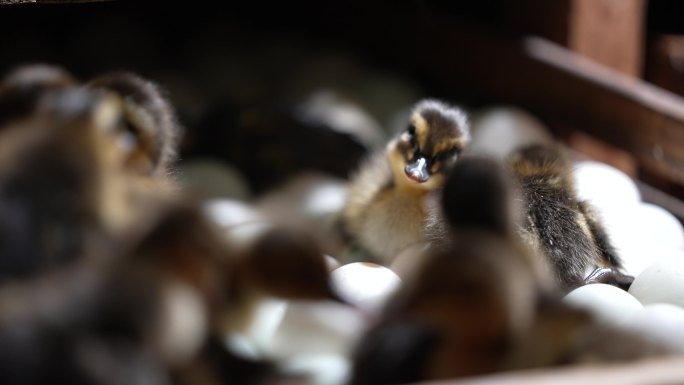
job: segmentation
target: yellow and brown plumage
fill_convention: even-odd
[[[459,109],[435,100],[425,100],[416,104],[406,128],[390,141],[384,150],[373,154],[359,169],[350,181],[348,200],[342,214],[344,227],[358,245],[376,258],[386,262],[390,261],[403,249],[411,245],[425,241],[425,220],[429,196],[441,187],[448,171],[469,141],[468,123],[465,113]]]

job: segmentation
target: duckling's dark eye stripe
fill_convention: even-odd
[[[458,149],[454,148],[440,153],[435,156],[436,161],[437,160],[444,160],[451,157],[458,155],[460,152]]]

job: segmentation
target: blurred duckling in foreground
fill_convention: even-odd
[[[261,264],[280,251],[261,245],[256,268],[244,268],[253,262],[236,260],[230,244],[193,204],[180,204],[156,210],[150,224],[117,248],[117,257],[106,260],[79,258],[72,264],[54,268],[38,276],[0,286],[0,341],[4,348],[0,352],[0,376],[7,385],[36,385],[51,381],[74,384],[228,385],[267,384],[290,376],[281,375],[275,364],[262,359],[247,359],[236,354],[224,342],[227,316],[240,317],[247,309],[241,298],[250,298],[249,291],[266,291],[282,298],[315,296],[316,291],[306,289],[320,285],[327,289],[326,279],[306,274],[291,277],[274,266]],[[277,246],[289,244],[276,236],[268,238]]]
[[[451,228],[448,242],[433,245],[422,257],[414,276],[406,279],[404,287],[388,303],[380,319],[361,340],[354,357],[352,385],[409,383],[474,375],[527,368],[583,362],[623,360],[667,353],[665,349],[648,343],[636,336],[604,326],[594,321],[588,312],[564,305],[544,259],[539,258],[520,242],[513,219],[514,208],[510,193],[511,182],[498,164],[490,160],[463,157],[455,166],[444,188],[441,207]]]
[[[415,105],[407,128],[391,141],[384,150],[375,154],[362,164],[357,174],[351,178],[347,202],[342,213],[343,226],[359,246],[383,262],[389,262],[402,250],[409,246],[425,241],[425,221],[427,206],[426,197],[443,186],[445,176],[469,141],[469,129],[465,112],[436,100],[424,100]]]
[[[537,296],[546,289],[548,282],[533,257],[514,237],[507,181],[502,171],[495,163],[476,158],[463,158],[455,165],[443,191],[442,204],[445,216],[453,230],[447,242],[436,244],[426,251],[412,278],[407,278],[405,285],[388,304],[381,320],[365,337],[357,352],[352,384],[396,384],[480,374],[503,370],[508,355],[517,338],[530,326]]]
[[[520,231],[523,240],[546,259],[553,268],[553,273],[560,285],[566,292],[586,283],[597,282],[611,283],[626,289],[633,279],[619,272],[622,264],[599,218],[588,202],[579,201],[572,178],[572,164],[559,145],[533,145],[517,150],[507,161],[508,167],[519,183],[521,195],[521,206],[525,215]],[[597,268],[605,268],[595,271],[586,281],[584,277]]]
[[[127,168],[159,178],[169,178],[172,174],[171,166],[177,157],[177,150],[180,137],[181,129],[170,102],[166,99],[158,86],[152,82],[142,78],[135,74],[126,72],[114,72],[98,77],[89,82],[87,86],[92,89],[109,91],[119,96],[122,104],[122,124],[124,135],[119,139],[126,145],[130,147],[130,153],[126,163]]]
[[[4,77],[0,83],[0,127],[4,126],[13,119],[18,119],[29,116],[34,112],[39,100],[46,92],[75,85],[76,81],[73,76],[63,69],[59,67],[45,64],[32,64],[18,67],[11,71]]]
[[[26,276],[83,255],[94,256],[86,250],[135,229],[149,208],[174,192],[173,182],[166,173],[140,172],[130,161],[139,153],[147,151],[130,132],[123,106],[129,95],[74,85],[61,70],[51,69],[45,77],[42,67],[29,67],[9,76],[1,87],[6,90],[27,88],[36,91],[28,99],[8,91],[0,97],[0,110],[21,99],[26,111],[7,119],[0,129],[0,215],[3,219],[0,223],[0,279]],[[171,106],[167,102],[158,108],[172,115]],[[158,125],[153,124],[148,128],[162,130]],[[154,116],[157,112],[150,111],[146,114]],[[168,161],[160,167],[169,167]],[[103,249],[98,254],[108,254]]]

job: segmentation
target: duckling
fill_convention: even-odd
[[[441,207],[450,229],[449,240],[438,244],[431,244],[412,277],[407,278],[401,290],[389,302],[378,322],[370,328],[357,347],[353,357],[352,385],[410,383],[572,363],[621,361],[669,354],[668,349],[639,336],[598,322],[588,311],[570,306],[561,301],[562,293],[549,274],[551,267],[546,259],[540,258],[516,234],[515,186],[499,164],[491,160],[464,157],[455,166],[445,185],[441,200]]]
[[[0,81],[0,127],[6,124],[13,119],[17,119],[21,117],[25,117],[31,114],[37,106],[39,100],[46,92],[75,85],[76,81],[73,76],[64,69],[60,67],[46,64],[33,64],[21,66],[13,70]]]
[[[189,358],[173,368],[173,373],[179,384],[209,383],[230,384],[272,383],[296,375],[281,373],[274,361],[280,358],[269,355],[270,333],[271,321],[283,313],[267,314],[271,303],[281,304],[289,300],[333,300],[341,302],[332,290],[325,258],[319,251],[312,237],[307,234],[275,226],[263,232],[250,243],[236,245],[207,218],[199,205],[192,202],[182,202],[164,210],[156,223],[130,253],[128,265],[136,266],[137,270],[147,269],[164,278],[164,282],[189,289],[201,303],[193,307],[205,311],[208,330],[203,334],[193,329],[173,334],[173,327],[162,342],[163,351],[177,356]],[[174,313],[181,319],[193,318],[191,308]],[[204,336],[202,340],[195,339],[188,342],[187,336]],[[257,354],[251,354],[247,347],[254,348]],[[187,350],[196,351],[196,355],[188,354]],[[182,326],[180,322],[170,323]]]
[[[524,221],[520,228],[520,234],[525,242],[549,261],[557,281],[566,292],[571,290],[587,282],[614,282],[619,285],[628,287],[632,279],[619,271],[622,263],[598,217],[588,202],[579,200],[572,179],[571,162],[558,145],[534,145],[520,149],[511,155],[507,162],[508,167],[519,183],[521,194],[521,205],[525,214]],[[595,273],[589,280],[585,282],[585,275],[596,268],[604,268]]]
[[[423,100],[414,106],[407,128],[390,141],[384,150],[376,153],[365,161],[350,181],[347,201],[341,215],[343,226],[359,246],[381,261],[388,263],[404,248],[425,241],[425,221],[429,197],[444,184],[445,176],[469,141],[469,129],[466,114],[460,109],[436,100]]]
[[[544,269],[515,236],[510,197],[510,184],[498,163],[484,159],[463,157],[454,167],[443,190],[441,205],[451,230],[448,241],[430,246],[413,276],[406,279],[404,286],[388,304],[378,324],[369,331],[356,351],[351,385],[408,383],[503,371],[512,348],[531,323],[537,299],[543,293],[552,292],[553,288],[545,277]]]
[[[42,276],[3,286],[0,290],[0,341],[3,347],[0,351],[0,375],[6,385],[37,385],[49,382],[76,384],[94,384],[169,385],[166,369],[149,347],[158,318],[164,316],[159,305],[160,288],[146,280],[134,279],[132,275],[115,277],[93,265],[79,265],[48,272]]]
[[[170,177],[170,167],[176,156],[181,129],[172,106],[163,94],[158,85],[133,73],[123,72],[116,72],[103,75],[94,79],[87,84],[88,88],[106,90],[114,93],[122,99],[123,117],[122,123],[126,134],[124,139],[133,149],[127,162],[127,166],[143,174],[160,177]]]
[[[67,86],[45,91],[38,97],[32,112],[7,121],[0,133],[0,217],[0,279],[26,277],[49,267],[70,261],[81,255],[90,255],[84,251],[107,240],[116,243],[115,239],[145,221],[145,214],[150,207],[171,193],[170,183],[166,177],[145,175],[133,171],[127,164],[137,149],[129,144],[122,122],[123,110],[121,98],[114,93],[74,86]]]

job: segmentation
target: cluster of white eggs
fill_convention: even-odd
[[[684,230],[677,218],[661,207],[641,201],[639,190],[630,178],[617,169],[597,162],[583,161],[576,165],[575,174],[579,196],[591,202],[600,214],[606,229],[623,262],[625,273],[636,277],[628,292],[603,284],[594,284],[581,287],[568,294],[564,301],[586,307],[599,318],[610,324],[638,332],[655,341],[664,344],[674,350],[684,353],[684,335],[679,331],[684,330]]]
[[[602,284],[592,284],[580,287],[567,295],[564,299],[567,303],[587,308],[605,323],[634,331],[684,353],[684,294],[684,229],[678,219],[662,207],[642,201],[639,189],[633,180],[623,172],[611,166],[600,162],[583,160],[576,163],[573,172],[579,198],[590,202],[602,221],[607,232],[623,263],[626,274],[636,277],[628,292],[613,286]],[[550,136],[542,124],[536,118],[517,108],[500,107],[487,109],[473,116],[473,150],[503,159],[517,146],[548,141]]]

